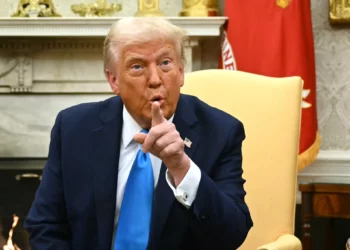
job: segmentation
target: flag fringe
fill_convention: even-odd
[[[300,171],[310,164],[315,160],[317,156],[319,151],[319,147],[321,139],[319,132],[317,130],[316,135],[316,137],[314,143],[306,150],[298,156],[298,171]]]

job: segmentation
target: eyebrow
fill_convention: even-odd
[[[138,61],[144,62],[147,61],[145,57],[141,55],[138,54],[136,55],[131,54],[131,55],[126,58],[126,62],[128,63]],[[156,58],[158,58],[166,56],[170,56],[170,52],[168,50],[164,50],[166,51],[163,51],[156,56]]]
[[[127,57],[125,61],[128,63],[132,62],[139,61],[145,62],[146,61],[145,57],[136,55],[131,55]]]

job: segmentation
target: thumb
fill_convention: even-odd
[[[134,137],[134,139],[137,143],[142,144],[143,144],[147,136],[147,134],[143,133],[137,133]]]

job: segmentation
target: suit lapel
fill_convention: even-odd
[[[201,132],[201,128],[198,122],[195,112],[190,104],[185,100],[184,96],[181,95],[180,98],[177,109],[174,119],[174,123],[183,140],[188,139],[191,143],[190,147],[185,145],[185,152],[191,159],[194,153],[198,146],[199,136]]]
[[[105,104],[100,113],[101,124],[92,131],[91,150],[91,154],[88,156],[92,167],[92,171],[94,198],[97,217],[96,216],[99,241],[99,249],[111,249],[111,244],[113,236],[114,221],[116,201],[116,194],[118,175],[118,170],[120,147],[122,123],[122,109],[123,105],[121,99],[118,97],[114,97]]]
[[[159,178],[157,186],[155,193],[155,198],[153,207],[152,220],[152,224],[149,247],[148,249],[154,249],[159,239],[165,223],[170,211],[172,206],[175,201],[175,197],[173,192],[170,188],[165,178],[166,172],[166,166],[162,164]],[[178,104],[173,123],[174,123],[182,139],[188,138],[192,143],[190,147],[185,146],[185,153],[191,158],[196,149],[198,145],[198,141],[200,132],[200,127],[197,121],[195,113],[191,106],[187,102],[181,94]]]

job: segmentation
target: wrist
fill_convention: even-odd
[[[174,182],[175,187],[177,187],[182,181],[186,175],[190,167],[190,161],[189,157],[185,154],[184,153],[183,159],[180,164],[174,167],[168,168],[168,171],[172,178]]]

